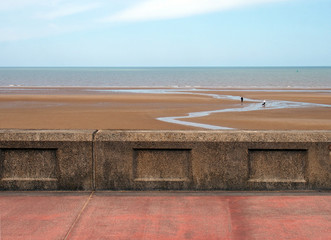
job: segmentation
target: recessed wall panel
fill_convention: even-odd
[[[57,166],[56,149],[4,149],[0,151],[2,152],[1,167],[1,182],[5,189],[9,187],[7,186],[12,186],[12,188],[29,189],[39,188],[42,189],[57,189]]]
[[[249,181],[254,182],[305,182],[305,170],[307,155],[307,150],[275,150],[249,150]]]

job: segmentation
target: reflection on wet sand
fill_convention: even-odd
[[[289,101],[275,100],[269,100],[266,107],[262,105],[261,100],[253,99],[249,98],[245,98],[245,102],[243,105],[241,101],[242,96],[226,95],[222,94],[208,93],[210,91],[215,92],[215,89],[117,89],[115,90],[98,90],[96,91],[119,92],[125,93],[158,94],[190,94],[197,95],[208,96],[212,98],[224,100],[238,100],[238,104],[234,108],[219,109],[207,111],[191,112],[186,115],[182,116],[159,117],[157,120],[174,124],[178,124],[186,126],[196,127],[200,128],[216,130],[233,129],[233,128],[215,125],[199,123],[190,121],[185,121],[182,119],[189,119],[201,117],[205,117],[215,113],[238,112],[256,111],[269,109],[268,110],[284,109],[297,108],[304,108],[323,107],[330,108],[331,105],[325,104],[310,103]],[[318,90],[264,90],[271,92],[282,92],[286,91],[303,92],[311,91],[315,92]],[[324,92],[331,93],[331,90],[321,90]],[[253,91],[259,91],[258,89]],[[223,92],[227,90],[222,90]]]

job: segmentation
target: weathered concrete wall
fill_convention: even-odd
[[[92,177],[92,145],[93,131],[49,130],[42,130],[38,131],[30,130],[0,130],[0,189],[6,190],[90,190],[93,188]]]
[[[264,132],[258,131],[100,131],[96,134],[94,151],[95,163],[96,189],[133,190],[159,189],[166,190],[296,190],[321,189],[331,189],[330,166],[331,160],[330,156],[331,132],[271,131]]]
[[[102,130],[98,131],[50,130],[37,131],[27,130],[0,130],[0,190],[32,190],[36,189],[51,190],[215,190],[331,190],[331,131],[126,131]]]

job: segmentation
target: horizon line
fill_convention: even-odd
[[[137,66],[131,65],[125,66],[90,66],[86,65],[78,66],[80,65],[70,66],[57,66],[53,65],[55,66],[0,66],[0,68],[262,68],[266,67],[273,68],[277,68],[279,67],[284,68],[289,67],[287,68],[292,68],[307,67],[305,68],[314,67],[331,67],[331,65],[264,65],[246,66],[242,65],[238,66],[233,65],[225,66],[203,65],[199,65],[195,66],[194,65],[182,66],[172,66],[168,65],[162,66]]]

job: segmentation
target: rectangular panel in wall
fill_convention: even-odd
[[[1,149],[1,159],[0,170],[1,184],[3,188],[18,189],[57,189],[57,164],[56,149]]]
[[[134,181],[168,181],[187,181],[191,180],[191,167],[190,150],[182,149],[134,149],[134,161],[133,165],[134,169]]]
[[[257,150],[249,150],[249,182],[272,183],[280,183],[284,182],[295,183],[305,183],[305,172],[307,157],[307,150],[273,150],[275,149],[267,150]]]

